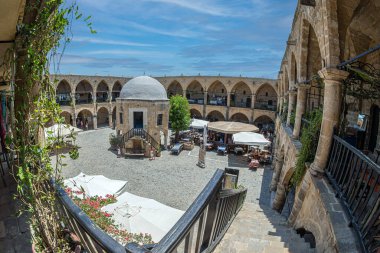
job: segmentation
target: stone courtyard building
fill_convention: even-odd
[[[147,76],[141,76],[129,80],[123,87],[118,98],[116,100],[116,130],[117,134],[123,136],[123,148],[122,153],[145,153],[147,156],[152,146],[157,149],[161,143],[161,135],[166,142],[168,135],[169,111],[169,102],[166,91],[162,84],[155,79]],[[168,143],[162,143],[166,146]]]
[[[272,207],[287,216],[289,224],[299,231],[310,233],[315,237],[317,252],[379,252],[380,245],[377,239],[379,235],[380,173],[379,161],[380,143],[379,113],[380,99],[380,0],[317,0],[313,1],[299,0],[278,77],[279,88],[278,111],[279,115],[276,119],[276,153],[271,188],[274,199]],[[298,184],[291,184],[302,147],[302,134],[310,123],[307,118],[319,107],[322,111],[322,121],[315,145],[316,150],[314,158],[308,163],[304,164],[306,171]]]
[[[191,117],[207,119],[211,121],[233,121],[247,123],[252,123],[260,127],[273,124],[275,122],[278,97],[278,86],[276,80],[257,78],[214,76],[166,76],[162,77],[155,77],[165,88],[169,98],[173,95],[181,95],[187,98],[190,105]],[[74,125],[79,122],[87,119],[89,123],[89,129],[95,129],[99,127],[108,126],[113,127],[116,119],[116,100],[120,95],[122,88],[131,78],[122,77],[102,76],[56,75],[51,78],[56,80],[56,87],[57,101],[61,106],[62,114],[65,118],[67,123]]]

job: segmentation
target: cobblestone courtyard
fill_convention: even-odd
[[[61,170],[65,178],[73,177],[77,175],[81,172],[92,175],[97,174],[101,174],[112,179],[127,180],[127,191],[140,196],[154,199],[160,202],[178,209],[185,210],[188,208],[212,176],[216,169],[228,167],[240,169],[239,184],[243,185],[248,188],[247,202],[258,204],[261,198],[260,204],[269,205],[270,194],[269,187],[272,171],[269,167],[261,168],[256,171],[252,171],[248,169],[246,157],[233,155],[225,156],[220,156],[213,152],[207,152],[206,159],[206,168],[203,169],[196,166],[198,155],[199,147],[196,146],[192,151],[182,151],[179,156],[172,155],[167,151],[163,151],[161,156],[152,161],[148,159],[118,158],[115,153],[109,149],[110,145],[108,139],[109,134],[115,132],[109,128],[99,129],[99,130],[80,133],[77,138],[77,143],[80,148],[80,157],[76,160],[72,160],[67,157],[64,161],[67,165]]]

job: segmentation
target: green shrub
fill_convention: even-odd
[[[315,109],[310,113],[308,118],[309,122],[310,122],[308,126],[302,129],[302,133],[301,140],[302,146],[298,156],[296,164],[295,171],[292,177],[291,184],[294,185],[299,185],[304,175],[305,171],[305,163],[312,162],[314,159],[318,143],[319,135],[322,119],[322,109]]]

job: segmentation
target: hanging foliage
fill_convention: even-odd
[[[61,110],[55,99],[55,90],[49,72],[50,67],[56,68],[62,54],[57,51],[64,48],[66,44],[71,39],[65,34],[70,34],[70,25],[73,20],[82,20],[91,28],[90,17],[83,18],[74,0],[71,4],[61,0],[31,0],[26,2],[24,12],[23,23],[19,25],[14,48],[7,51],[1,67],[5,70],[2,75],[5,81],[16,80],[12,87],[14,98],[14,113],[15,120],[11,130],[11,134],[7,137],[8,148],[17,159],[14,164],[13,169],[17,183],[18,199],[22,202],[24,210],[30,213],[30,223],[32,227],[33,242],[35,246],[35,250],[39,252],[66,252],[71,251],[64,237],[55,197],[55,191],[49,183],[52,178],[57,182],[61,182],[60,170],[63,165],[61,161],[63,155],[55,156],[55,167],[51,162],[51,154],[59,154],[60,149],[66,145],[62,136],[52,133],[45,133],[44,128],[50,125],[64,123],[64,119],[60,116]],[[73,139],[74,145],[69,153],[72,158],[78,158],[78,150]],[[72,134],[68,137],[75,138]]]
[[[354,98],[361,99],[368,99],[373,100],[380,99],[380,70],[375,68],[374,66],[370,64],[357,61],[357,62],[352,63],[345,66],[345,70],[350,73],[348,77],[344,82],[343,91],[345,95],[353,96]]]
[[[300,140],[302,144],[301,150],[299,152],[297,159],[294,173],[291,180],[291,185],[299,185],[305,173],[306,168],[305,163],[313,161],[315,156],[319,135],[322,119],[323,110],[319,108],[310,112],[307,119],[310,123],[302,129],[302,135]]]

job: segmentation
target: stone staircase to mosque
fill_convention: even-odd
[[[295,230],[287,225],[286,218],[267,206],[246,202],[241,210],[219,244],[214,251],[214,253],[299,253],[312,253],[316,252],[314,246],[313,238],[311,238],[306,235],[302,238]]]

